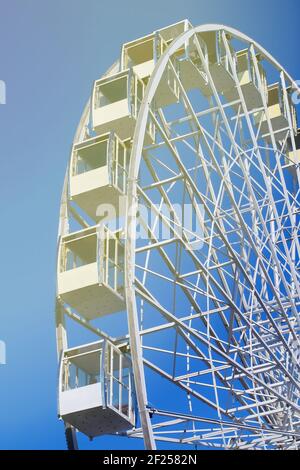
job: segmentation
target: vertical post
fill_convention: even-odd
[[[108,176],[109,184],[112,185],[116,184],[115,175],[115,167],[114,169],[115,161],[116,145],[115,134],[112,132],[110,132],[109,137],[107,142],[106,153],[106,161],[108,172]]]
[[[109,242],[108,231],[105,227],[104,231],[105,237],[105,242],[104,247],[105,253],[103,253],[105,264],[105,281],[108,286],[109,284]]]
[[[110,353],[109,357],[110,361],[110,372],[109,370],[110,376],[110,393],[109,402],[110,406],[113,406],[113,385],[114,387],[113,378],[113,359],[114,351],[111,344],[109,344],[109,349]]]
[[[155,450],[156,448],[153,431],[147,406],[147,396],[141,345],[140,339],[138,318],[134,288],[135,264],[135,249],[136,229],[135,224],[136,220],[137,206],[136,179],[128,179],[128,201],[132,202],[130,206],[127,202],[126,219],[126,232],[127,238],[125,241],[125,290],[126,296],[128,324],[130,339],[130,346],[133,370],[135,386],[137,397],[138,408],[144,440],[145,447],[149,450]]]
[[[131,375],[131,371],[129,367],[128,372],[128,416],[130,420],[131,422],[132,420],[132,386]]]
[[[57,349],[58,357],[61,357],[63,350],[67,348],[67,339],[65,326],[64,321],[64,315],[61,307],[57,301],[56,306],[56,327],[57,345]],[[69,424],[65,422],[65,433],[67,445],[68,450],[78,450],[78,446],[76,434],[76,430]],[[60,382],[59,385],[60,387]]]
[[[119,411],[122,412],[122,355],[120,352],[119,357]]]
[[[100,358],[99,370],[101,393],[101,397],[102,407],[105,409],[107,406],[107,383],[106,358],[108,346],[108,344],[106,340],[104,340],[103,344],[102,349],[100,349]]]
[[[117,287],[118,287],[117,283],[118,277],[118,243],[117,236],[114,234],[113,240],[114,244],[114,290],[117,291]]]
[[[61,237],[67,233],[69,229],[68,216],[68,207],[67,203],[68,189],[68,176],[69,168],[67,168],[61,200],[59,225],[58,236],[57,265],[57,273],[59,272],[60,266],[60,249]],[[56,328],[57,350],[58,358],[60,358],[62,354],[63,350],[67,348],[67,337],[64,319],[64,314],[61,306],[57,300],[55,307],[56,324]],[[68,450],[78,450],[77,438],[75,429],[67,423],[65,423],[65,433],[67,444]]]
[[[275,247],[276,241],[275,220],[275,215],[272,206],[270,208],[270,231],[271,239]],[[277,290],[278,294],[279,292],[280,282],[280,278],[277,266],[275,264],[274,269],[274,285]]]

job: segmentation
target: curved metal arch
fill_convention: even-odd
[[[125,286],[127,309],[127,314],[131,346],[131,353],[133,362],[136,387],[138,391],[139,405],[143,434],[146,447],[150,449],[155,449],[155,442],[151,425],[147,400],[147,395],[140,341],[135,291],[134,287],[135,279],[135,238],[137,191],[137,181],[142,154],[143,144],[151,102],[171,55],[189,39],[197,33],[221,30],[240,40],[250,43],[275,67],[282,72],[295,89],[300,93],[300,89],[283,67],[260,45],[244,34],[232,28],[222,25],[208,24],[187,30],[175,39],[158,61],[148,83],[135,128],[129,170],[127,198],[127,211],[125,231],[126,235],[125,254]],[[67,217],[68,173],[67,169],[61,204],[59,239],[66,229],[64,222]],[[85,126],[89,119],[90,107],[90,99],[84,109],[74,139],[74,143],[81,140]],[[115,63],[103,76],[107,75],[114,69]],[[60,333],[60,338],[64,337],[63,329]]]
[[[277,69],[282,72],[296,90],[300,93],[300,89],[288,73],[271,54],[255,41],[246,35],[233,28],[224,25],[214,24],[208,24],[192,28],[184,32],[173,41],[158,61],[148,83],[138,116],[134,134],[129,169],[126,208],[126,223],[125,232],[126,236],[125,253],[125,287],[127,314],[131,347],[131,352],[134,370],[135,384],[137,391],[139,410],[141,417],[141,421],[145,444],[148,449],[155,449],[155,443],[147,406],[147,396],[143,363],[138,324],[138,317],[136,303],[136,298],[134,286],[135,282],[135,235],[137,204],[138,199],[137,194],[137,181],[148,117],[150,110],[150,105],[168,62],[170,57],[188,40],[193,36],[198,33],[218,31],[223,31],[228,34],[253,46]]]
[[[171,55],[172,55],[189,39],[195,34],[223,30],[236,38],[254,45],[259,52],[264,55],[266,59],[280,71],[282,71],[296,90],[300,93],[300,88],[288,73],[273,56],[258,43],[246,35],[233,28],[224,25],[212,24],[207,24],[190,29],[179,36],[173,41],[158,61],[150,78],[140,110],[135,129],[129,171],[129,179],[136,179],[138,175],[139,163],[142,153],[144,135],[146,128],[149,106],[153,98],[158,85],[162,77],[163,72]]]

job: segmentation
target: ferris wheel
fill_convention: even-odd
[[[59,415],[64,421],[69,448],[77,448],[76,431],[92,438],[108,434],[144,439],[145,448],[154,449],[164,442],[174,446],[188,445],[200,448],[251,449],[300,449],[300,273],[299,269],[300,171],[300,132],[297,127],[297,103],[300,91],[290,76],[268,52],[244,34],[223,25],[193,26],[185,20],[122,46],[120,58],[105,75],[95,81],[91,98],[82,115],[73,144],[61,201],[58,247],[56,316],[59,363]]]

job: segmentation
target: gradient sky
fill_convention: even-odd
[[[0,365],[0,449],[65,449],[62,423],[56,417],[56,385],[57,368],[53,304],[55,292],[55,270],[56,240],[60,194],[72,139],[84,105],[89,96],[93,80],[102,74],[119,55],[121,44],[187,17],[195,25],[213,22],[232,26],[254,38],[273,54],[295,79],[300,79],[299,50],[300,31],[299,26],[300,0],[254,0],[247,2],[239,0],[150,0],[105,1],[97,0],[0,0],[0,79],[5,81],[7,89],[7,105],[0,105],[1,213],[1,279],[0,340],[5,340],[7,347],[7,366]],[[106,437],[95,441],[91,447],[104,449],[141,447],[143,443]],[[81,447],[89,447],[89,441],[82,439]]]

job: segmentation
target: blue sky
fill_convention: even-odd
[[[300,4],[297,0],[243,2],[236,0],[209,1],[197,0],[106,1],[93,0],[0,0],[0,80],[5,80],[7,91],[7,105],[0,105],[1,213],[1,285],[0,340],[5,340],[7,347],[7,365],[0,367],[0,449],[64,449],[63,425],[56,418],[56,378],[57,374],[53,306],[55,291],[55,270],[56,238],[61,187],[75,129],[84,105],[89,96],[93,80],[102,74],[118,56],[122,43],[187,17],[194,25],[212,22],[230,25],[253,37],[274,55],[295,79],[300,79],[299,50],[299,22]],[[91,447],[102,448],[137,447],[140,443],[105,437],[97,440]],[[88,441],[83,439],[82,446],[89,447]]]

